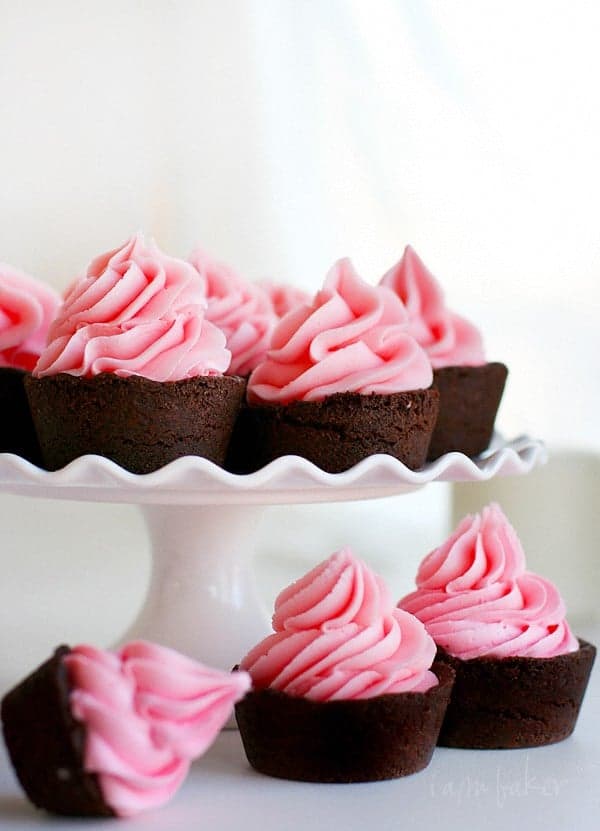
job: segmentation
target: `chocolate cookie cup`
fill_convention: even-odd
[[[112,373],[103,373],[90,378],[76,377],[65,373],[38,378],[31,376],[26,379],[25,386],[44,461],[49,470],[58,470],[81,455],[96,454],[107,457],[131,472],[141,474],[152,472],[181,456],[192,455],[202,456],[220,465],[224,462],[235,420],[243,399],[246,381],[238,376],[201,376],[170,382],[158,382],[139,376],[120,377]]]
[[[24,386],[24,378],[30,374],[17,368],[1,367],[0,372],[0,410],[2,414],[2,436],[0,440],[0,452],[16,454],[39,466],[42,460],[39,446]]]
[[[552,744],[563,740],[573,733],[595,657],[597,648],[579,638],[579,650],[548,658],[509,657],[499,658],[488,656],[467,660],[454,658],[443,650],[438,650],[438,661],[443,661],[455,671],[456,679],[437,744],[447,747],[479,749],[527,748]]]
[[[237,722],[248,761],[255,770],[272,777],[309,782],[338,783],[366,782],[392,779],[416,773],[427,766],[431,758],[450,696],[455,673],[446,662],[433,664],[432,669],[440,683],[424,693],[410,692],[383,695],[373,698],[319,702],[291,696],[269,688],[250,692],[235,708]]]
[[[439,392],[432,388],[386,395],[374,394],[368,395],[350,392],[333,394],[320,401],[297,401],[283,405],[250,405],[243,410],[234,447],[243,449],[245,453],[232,454],[228,464],[238,472],[254,471],[280,456],[296,455],[306,458],[325,471],[333,473],[343,472],[369,456],[380,453],[392,455],[411,469],[418,469],[424,465],[438,411]]]
[[[495,420],[505,386],[508,370],[504,363],[492,362],[478,366],[450,366],[434,370],[433,386],[439,391],[439,412],[426,459],[432,461],[449,452],[457,451],[469,456],[476,456],[486,450],[489,445],[493,432]]]
[[[60,646],[54,655],[5,696],[1,705],[4,738],[12,764],[22,787],[34,806],[53,813],[72,816],[114,817],[114,812],[104,801],[96,776],[85,772],[83,764],[83,753],[86,732],[85,727],[72,716],[69,704],[69,684],[67,671],[63,658],[71,651],[67,646]]]

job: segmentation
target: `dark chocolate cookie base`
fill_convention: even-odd
[[[91,378],[81,378],[62,373],[52,376],[26,379],[25,385],[45,465],[51,470],[60,469],[77,457],[87,454],[97,454],[111,459],[129,471],[140,474],[151,472],[182,456],[193,455],[205,457],[220,465],[224,462],[234,423],[244,395],[246,381],[234,376],[204,376],[172,382],[161,383],[138,376],[122,378],[108,372]]]
[[[4,697],[0,706],[5,741],[13,767],[20,783],[32,803],[37,807],[52,813],[73,816],[114,816],[114,812],[104,801],[96,776],[86,773],[83,768],[85,727],[73,718],[69,706],[69,688],[67,671],[62,659],[70,650],[66,647],[59,647],[53,656]]]
[[[464,661],[455,658],[439,649],[438,658],[447,662],[456,672],[455,683],[438,742],[441,746],[478,749],[500,749],[533,747],[555,743],[567,738],[574,729],[596,653],[595,646],[581,640],[578,651],[551,658],[501,658],[485,657]]]
[[[488,447],[492,436],[496,415],[499,407],[508,373],[507,367],[500,363],[489,363],[481,366],[455,366],[434,370],[434,378],[433,385],[440,393],[439,412],[427,456],[428,461],[432,461],[448,452],[457,451],[471,457],[479,455]]]
[[[317,702],[289,696],[270,689],[252,692],[236,705],[236,717],[247,758],[254,769],[269,776],[306,782],[345,783],[385,780],[412,774],[426,767],[431,758],[450,694],[454,675],[450,667],[442,665],[432,667],[441,683],[425,693],[404,693],[352,701]]]
[[[2,427],[0,437],[0,453],[13,453],[20,456],[37,465],[41,465],[41,455],[35,431],[23,382],[28,373],[18,369],[4,367],[0,369],[0,410],[2,422]]]
[[[379,453],[388,454],[398,459],[411,469],[418,469],[424,465],[438,409],[438,392],[432,388],[386,395],[347,393],[336,393],[318,402],[297,401],[286,405],[249,406],[242,411],[232,449],[243,448],[243,452],[229,459],[230,468],[240,473],[258,469],[279,456],[297,455],[307,459],[325,471],[333,473],[345,471],[367,457]]]

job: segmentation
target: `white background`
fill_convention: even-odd
[[[525,0],[368,0],[196,0],[83,3],[73,0],[0,2],[0,258],[64,289],[95,254],[117,245],[139,227],[156,236],[163,248],[184,257],[198,241],[251,278],[267,277],[316,289],[335,258],[350,255],[365,278],[374,281],[399,258],[406,243],[412,243],[443,284],[452,305],[481,325],[491,358],[506,361],[511,372],[499,423],[506,433],[532,432],[556,448],[597,453],[600,447],[598,374],[600,290],[600,108],[598,102],[600,7],[596,2]],[[0,649],[7,681],[43,658],[58,640],[111,642],[132,618],[143,595],[147,573],[142,526],[132,508],[44,503],[1,497]],[[267,602],[288,578],[348,542],[392,581],[395,593],[408,592],[417,561],[449,530],[449,491],[440,485],[409,497],[368,504],[272,510],[263,531],[261,577]],[[598,467],[583,465],[578,454],[570,458],[570,504],[565,504],[558,486],[547,499],[542,476],[534,508],[519,512],[530,542],[529,561],[568,589],[568,601],[577,612],[578,593],[569,577],[574,557],[588,585],[598,587],[596,507],[590,496],[598,486]],[[459,506],[477,508],[496,493],[472,488]],[[548,552],[559,523],[561,548]],[[535,550],[536,528],[544,528],[543,547]],[[513,492],[506,484],[501,494],[509,503]],[[580,517],[573,505],[588,505]]]
[[[451,304],[481,325],[491,358],[506,361],[511,372],[499,423],[507,433],[531,432],[568,451],[548,480],[542,473],[533,485],[461,490],[456,509],[476,508],[499,493],[519,517],[530,563],[563,586],[575,618],[589,612],[599,587],[597,510],[600,393],[598,379],[600,288],[600,109],[598,102],[600,7],[594,0],[413,0],[138,0],[83,3],[76,0],[0,0],[0,257],[63,289],[97,255],[142,227],[170,252],[184,256],[199,242],[252,278],[267,277],[316,289],[335,258],[351,255],[364,277],[375,282],[411,242],[444,285]],[[0,497],[0,686],[14,681],[62,640],[109,644],[124,630],[142,599],[148,572],[142,524],[133,508],[46,502]],[[449,490],[435,486],[415,495],[365,504],[272,510],[263,528],[259,571],[266,602],[290,578],[347,542],[389,579],[396,595],[408,591],[417,562],[449,530]],[[592,786],[578,765],[589,763],[591,750],[576,744],[562,756],[570,806],[592,807]],[[484,799],[480,821],[522,817],[521,806],[539,816],[537,801],[515,796],[503,813]],[[433,808],[471,817],[480,802],[437,798]],[[547,828],[560,814],[561,800],[541,799]],[[235,774],[216,757],[212,791]],[[6,817],[30,819],[12,796],[3,805]],[[517,756],[508,780],[522,782],[524,760]],[[426,805],[434,780],[423,780],[417,804]],[[481,774],[496,795],[495,762]],[[443,781],[471,781],[440,768]],[[215,814],[208,798],[194,813]],[[544,781],[556,775],[551,765],[538,771]],[[405,820],[400,791],[396,828]],[[172,816],[190,827],[184,809]],[[384,811],[389,826],[395,803]]]

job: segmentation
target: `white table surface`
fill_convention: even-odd
[[[176,829],[209,829],[213,831],[282,831],[308,828],[312,831],[329,831],[371,828],[380,831],[404,829],[432,829],[442,824],[445,831],[464,829],[528,829],[594,831],[600,827],[600,671],[594,670],[574,736],[557,745],[529,750],[495,751],[467,751],[437,749],[428,768],[417,775],[389,782],[355,785],[318,785],[275,780],[253,772],[247,764],[237,731],[223,732],[204,758],[197,762],[179,794],[165,807],[132,820],[91,822],[50,818],[37,812],[22,797],[3,750],[0,759],[0,829],[12,831],[45,827],[65,831],[101,826],[172,831]],[[579,634],[600,643],[600,628],[579,629]]]

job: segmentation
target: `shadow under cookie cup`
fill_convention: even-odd
[[[449,452],[457,451],[471,457],[478,455],[487,449],[492,437],[496,415],[500,405],[508,373],[507,367],[503,363],[492,362],[477,366],[450,366],[434,370],[433,386],[438,390],[440,395],[438,416],[427,455],[427,460],[432,461]]]
[[[436,663],[431,668],[440,682],[425,693],[412,692],[389,694],[367,699],[318,702],[285,694],[269,688],[251,692],[236,705],[236,717],[248,761],[255,770],[274,777],[307,782],[338,783],[378,781],[409,775],[425,768],[431,759],[453,684],[454,672],[448,664]]]
[[[70,816],[93,816],[113,817],[115,812],[105,803],[96,775],[85,772],[83,759],[86,731],[86,727],[72,716],[69,703],[70,688],[64,659],[71,649],[63,646],[58,648],[50,658],[3,698],[1,708],[4,736],[10,759],[20,784],[33,804],[52,813]]]
[[[195,455],[204,457],[220,465],[224,463],[233,427],[244,396],[246,380],[236,376],[202,376],[171,382],[159,382],[135,375],[123,378],[111,373],[103,373],[90,378],[78,377],[65,373],[38,378],[31,376],[26,379],[25,386],[44,462],[50,470],[60,469],[81,455],[96,454],[111,459],[129,471],[139,474],[151,472],[182,456]]]
[[[333,473],[343,472],[369,456],[382,453],[395,457],[411,469],[418,469],[424,465],[438,412],[438,391],[432,388],[383,395],[348,392],[336,393],[320,401],[297,401],[286,404],[250,404],[242,410],[228,462],[229,469],[244,473],[256,470],[281,456],[296,455],[307,459],[325,471]]]
[[[445,662],[456,671],[456,679],[438,741],[439,746],[479,749],[503,749],[541,746],[561,741],[573,732],[595,658],[596,648],[591,644],[579,639],[579,650],[548,658],[507,657],[499,658],[488,656],[467,660],[455,658],[439,648],[437,660]]]

